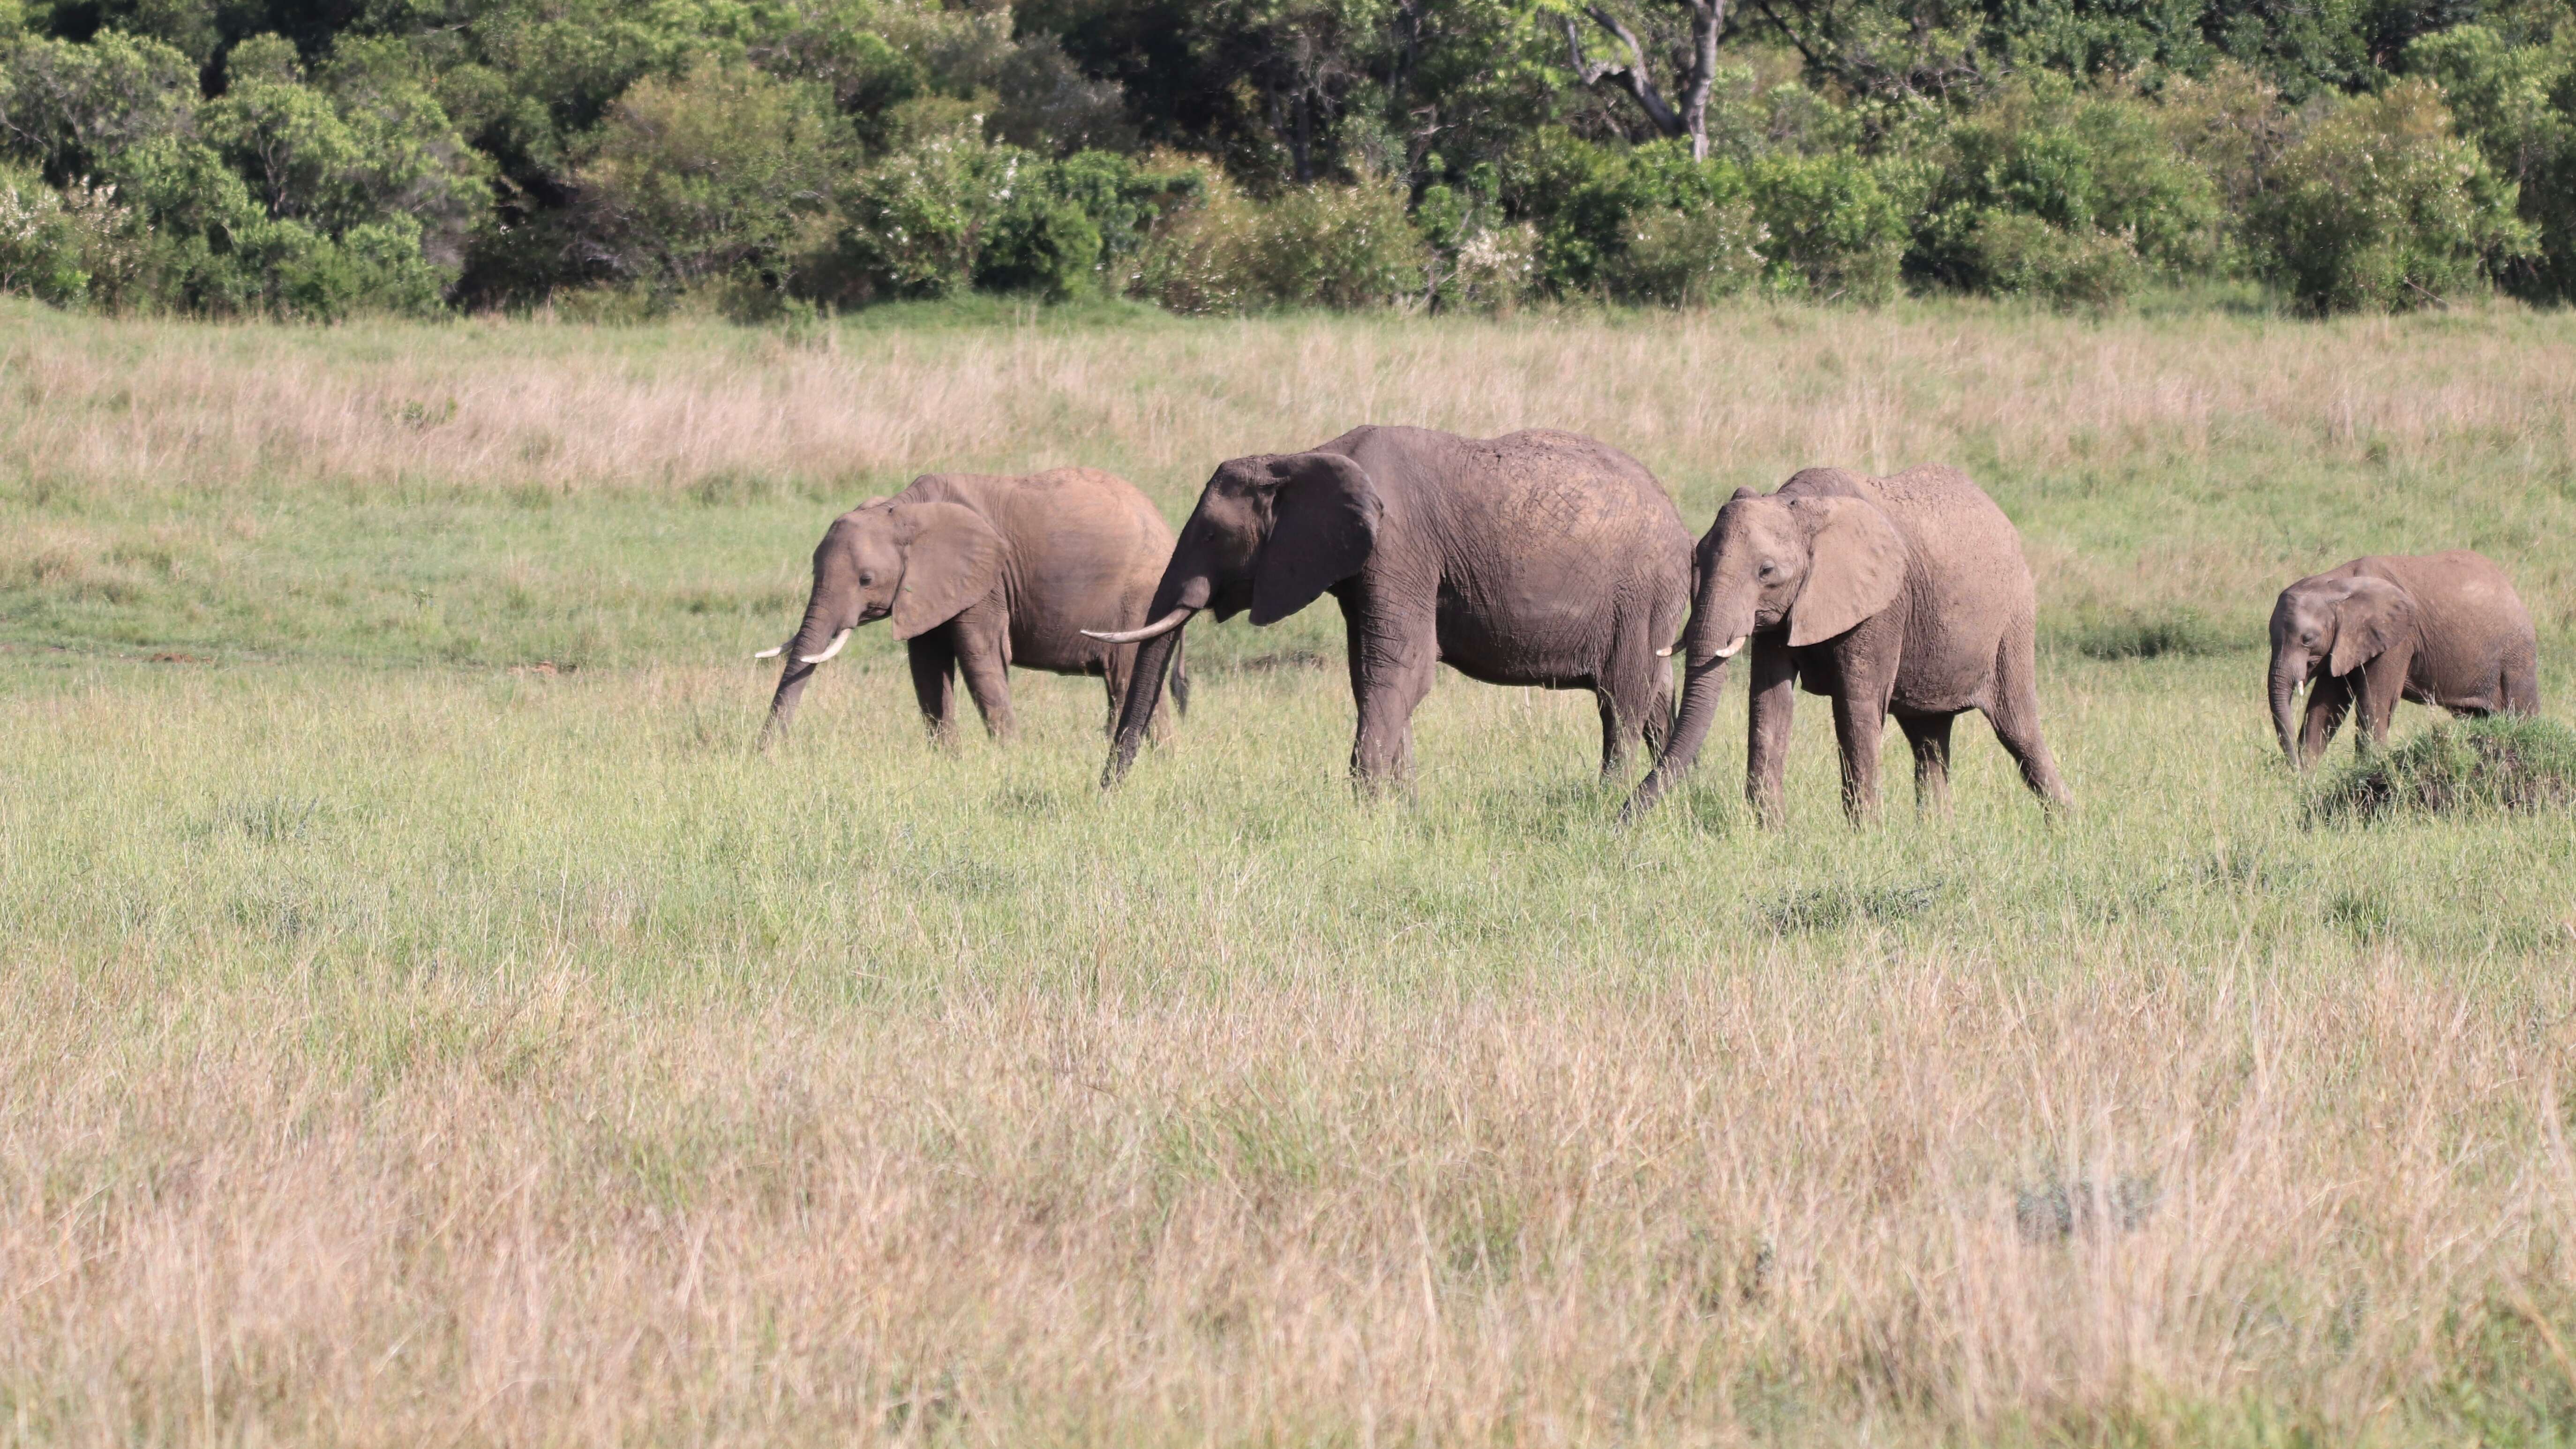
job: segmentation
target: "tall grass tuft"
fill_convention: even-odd
[[[2435,814],[2485,810],[2565,812],[2576,805],[2576,731],[2547,718],[2499,715],[2440,724],[2393,749],[2371,752],[2358,757],[2318,791],[2311,808],[2321,820],[2369,822],[2400,812]]]

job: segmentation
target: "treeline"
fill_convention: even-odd
[[[1507,309],[1536,297],[1688,305],[1746,291],[1870,302],[1913,288],[2107,305],[2155,281],[2253,281],[2314,312],[2434,306],[2496,288],[2544,303],[2576,295],[2576,10],[2562,0],[1191,0],[0,0],[0,289],[96,309],[306,317],[545,306],[605,317],[708,304],[747,318],[980,290],[1047,296],[1124,295],[1195,313],[1291,306]]]

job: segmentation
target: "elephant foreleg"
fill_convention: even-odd
[[[2385,746],[2395,707],[2404,693],[2413,650],[2401,644],[2368,660],[2358,672],[2359,680],[2356,731],[2356,748],[2365,753]]]
[[[959,670],[990,736],[1008,742],[1017,732],[1008,681],[1008,616],[998,605],[988,600],[963,611],[949,626],[955,638]]]
[[[919,706],[934,742],[946,743],[953,739],[953,678],[956,662],[956,654],[944,627],[906,641],[909,666]]]
[[[1796,666],[1785,646],[1776,640],[1756,636],[1749,669],[1748,731],[1746,797],[1759,822],[1768,826],[1781,823],[1786,759],[1795,712]]]
[[[2303,712],[2298,744],[2298,760],[2303,769],[2321,757],[2341,725],[2350,706],[2352,694],[2345,679],[2321,674],[2310,687],[2308,702]]]
[[[1915,769],[1915,797],[1918,814],[1940,814],[1948,811],[1951,732],[1955,715],[1899,716],[1898,723],[1912,750]]]
[[[1886,714],[1883,700],[1874,694],[1864,698],[1847,689],[1832,695],[1837,741],[1839,747],[1842,801],[1847,818],[1854,826],[1874,823],[1879,815],[1879,746],[1884,730]]]
[[[1436,622],[1429,608],[1394,615],[1365,598],[1344,601],[1349,673],[1358,716],[1350,770],[1362,793],[1373,793],[1409,778],[1411,763],[1410,716],[1430,689],[1437,664]]]

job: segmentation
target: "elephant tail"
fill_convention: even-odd
[[[1186,642],[1184,638],[1175,641],[1170,684],[1170,692],[1176,715],[1185,718],[1188,714],[1190,702],[1190,679],[1186,666],[1185,654]]]

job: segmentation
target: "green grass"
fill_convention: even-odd
[[[2575,547],[2561,399],[2576,321],[2495,313],[2521,354],[2436,318],[2331,333],[2383,391],[2243,404],[2186,449],[2146,410],[2095,435],[2064,399],[1997,412],[1921,359],[2102,351],[2148,400],[2275,367],[2278,320],[2154,315],[2096,324],[1947,307],[1893,310],[1889,351],[1828,313],[1625,320],[1674,348],[1777,347],[1793,383],[1708,413],[1627,374],[1626,337],[1572,318],[1411,329],[1376,321],[841,330],[836,353],[716,328],[191,331],[25,316],[54,340],[1,347],[0,710],[0,1014],[0,1408],[21,1440],[1207,1442],[2393,1443],[2555,1443],[2576,1403],[2576,1193],[2564,1136],[2576,1059],[2576,838],[2564,805],[2311,822],[2315,788],[2280,765],[2260,696],[2265,585],[2369,547],[2485,541],[2543,618],[2545,720],[2435,732],[2408,706],[2376,771],[2419,771],[2498,731],[2564,751]],[[1692,521],[1798,444],[1883,413],[1901,458],[1956,444],[2021,521],[2042,584],[2045,724],[2079,804],[2047,823],[1980,722],[1960,727],[1951,816],[1916,818],[1892,730],[1884,827],[1843,827],[1824,702],[1801,704],[1783,831],[1755,830],[1741,807],[1740,682],[1696,777],[1633,830],[1597,781],[1591,701],[1443,678],[1418,716],[1413,790],[1355,801],[1337,618],[1192,626],[1195,712],[1105,795],[1097,683],[1019,673],[1020,743],[926,741],[893,642],[868,630],[812,689],[789,747],[751,750],[774,673],[744,657],[793,622],[810,544],[829,514],[965,436],[980,467],[1076,450],[1133,474],[1176,517],[1235,429],[1314,441],[1306,410],[1459,421],[1552,350],[1572,360],[1564,421],[1641,442]],[[780,408],[816,429],[883,396],[955,399],[900,451],[810,456],[755,426]],[[475,371],[590,378],[597,415],[481,421]],[[350,397],[458,396],[474,446],[413,452],[401,421],[338,432]],[[298,454],[231,392],[239,359],[296,369],[318,399]],[[746,439],[667,473],[638,436],[679,399]],[[125,375],[195,381],[195,402],[94,407]],[[1436,364],[1494,375],[1417,405],[1393,385]],[[542,426],[581,464],[515,463],[514,428]],[[2336,441],[2338,405],[2401,441]],[[1232,411],[1264,388],[1288,422]],[[115,455],[121,435],[198,441]]]

